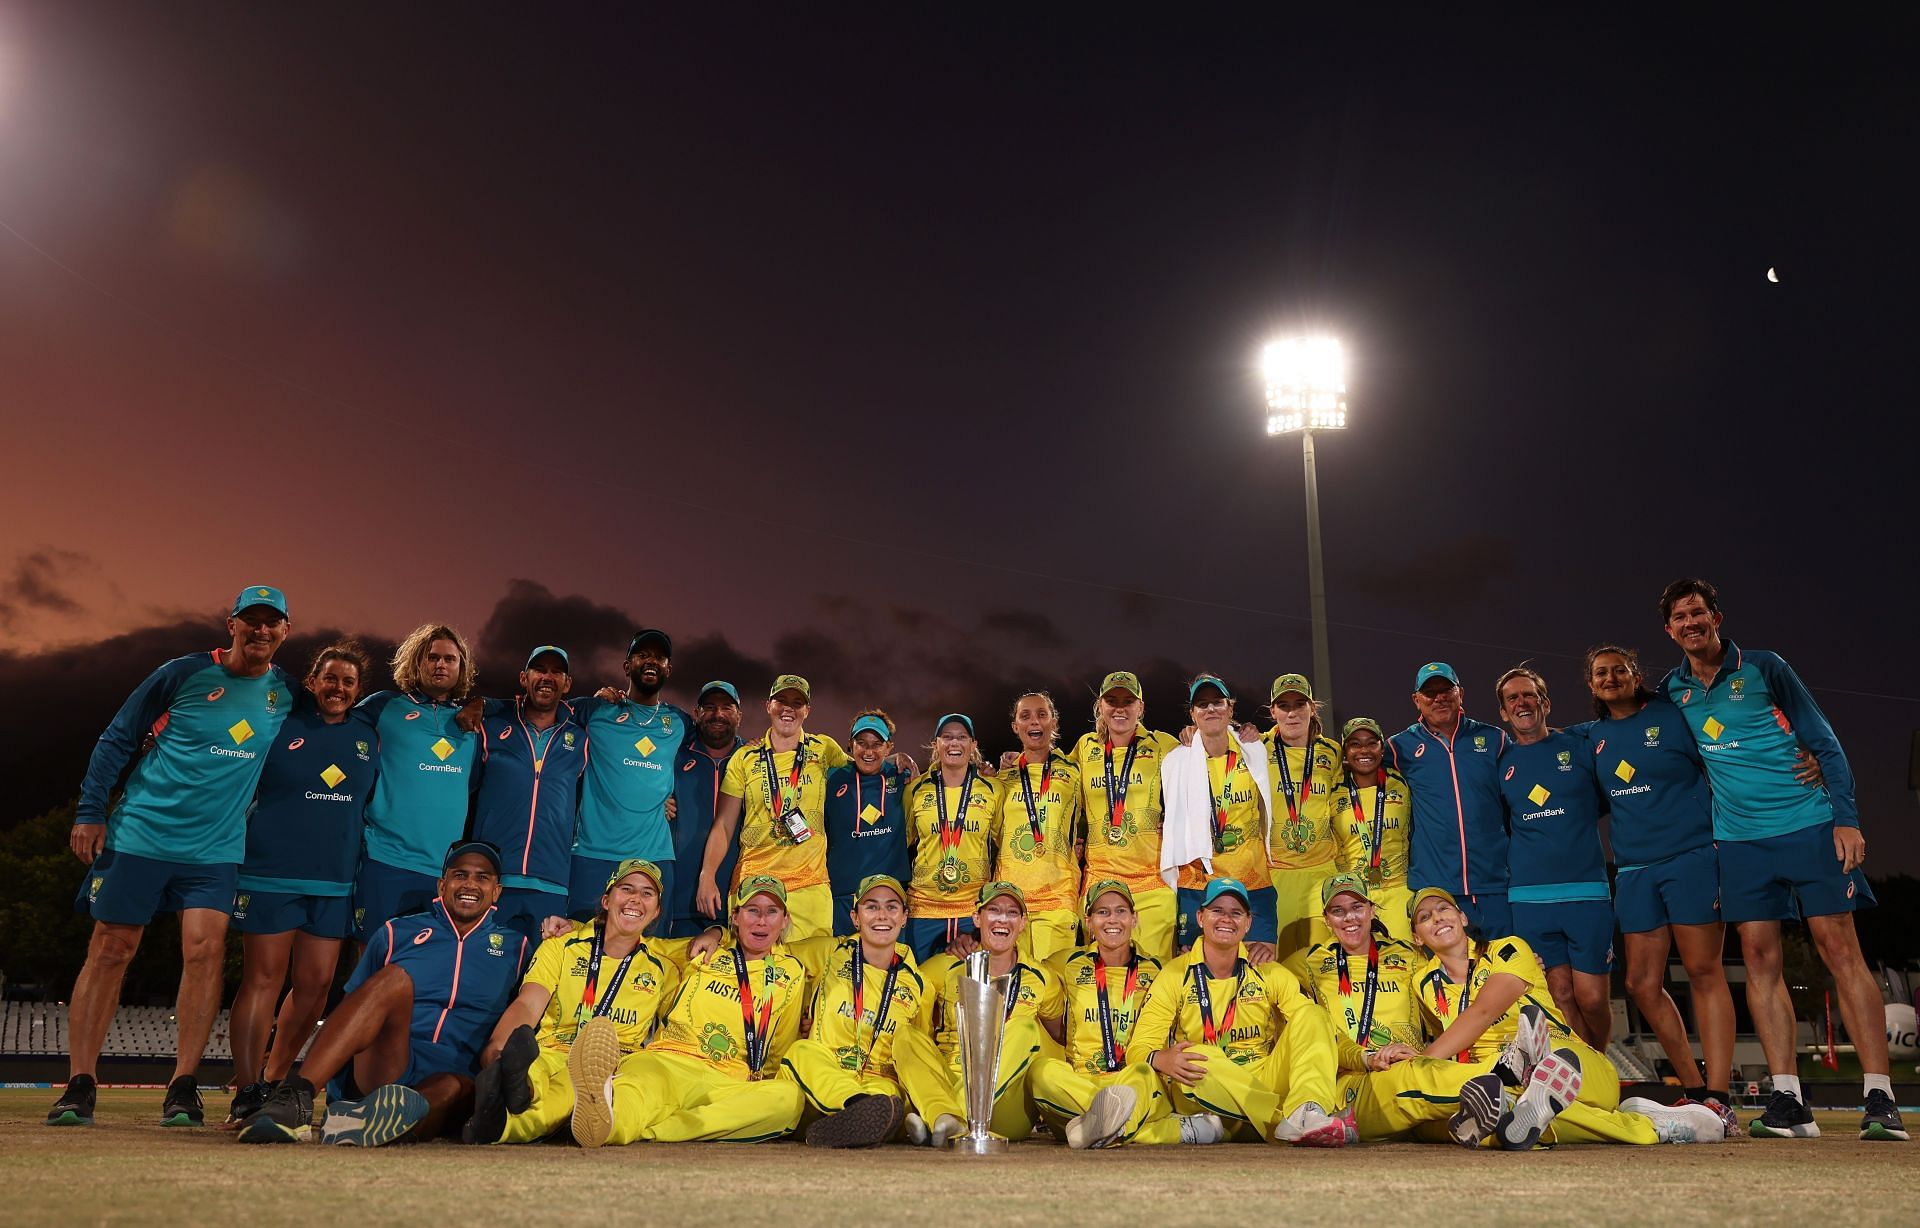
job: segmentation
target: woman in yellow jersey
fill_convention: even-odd
[[[992,858],[990,844],[999,795],[994,779],[984,774],[971,718],[952,712],[937,720],[929,770],[914,780],[905,799],[912,867],[909,899],[908,943],[916,958],[923,961],[945,951],[961,937],[974,935],[974,898],[981,884],[991,879]]]
[[[1029,1136],[1037,1114],[1028,1082],[1033,1059],[1044,1052],[1058,1053],[1064,1003],[1059,984],[1042,966],[1020,959],[1017,939],[1026,922],[1026,905],[1019,887],[995,880],[980,887],[975,919],[980,947],[988,953],[990,977],[1010,977],[990,1130],[1015,1142]],[[929,988],[918,1028],[902,1028],[894,1035],[894,1065],[913,1109],[905,1121],[910,1142],[938,1147],[966,1129],[956,1010],[965,962],[948,954],[928,961],[922,970]]]
[[[1074,947],[1079,920],[1075,907],[1084,842],[1078,772],[1070,758],[1057,749],[1058,713],[1046,692],[1025,692],[1015,702],[1011,725],[1022,747],[1003,758],[993,842],[996,851],[994,877],[1014,883],[1023,890],[1029,909],[1028,922],[1020,937],[1021,957],[1044,965],[1058,980]]]
[[[679,980],[678,966],[663,955],[662,947],[683,948],[684,944],[648,942],[643,934],[661,911],[661,871],[650,861],[632,858],[617,865],[607,884],[597,916],[541,943],[516,998],[501,1018],[483,1055],[488,1063],[476,1077],[474,1111],[462,1134],[468,1144],[535,1142],[564,1127],[573,1113],[575,1093],[567,1068],[567,1053],[587,1021],[604,1018],[611,1023],[619,1053],[631,1053],[644,1043]]]
[[[1714,1109],[1696,1103],[1667,1108],[1639,1098],[1621,1105],[1617,1072],[1608,1059],[1579,1040],[1553,1011],[1540,960],[1522,938],[1508,936],[1476,941],[1468,936],[1466,919],[1450,892],[1427,886],[1413,895],[1412,918],[1416,941],[1433,954],[1419,972],[1416,983],[1431,1040],[1423,1056],[1492,1064],[1506,1085],[1525,1088],[1500,1117],[1492,1138],[1501,1148],[1525,1150],[1542,1141],[1637,1143],[1722,1141],[1725,1129]]]
[[[805,733],[804,722],[810,710],[810,683],[798,675],[782,674],[773,681],[767,703],[769,730],[762,740],[739,749],[728,763],[721,784],[717,813],[707,842],[695,899],[697,910],[704,916],[718,918],[725,893],[715,878],[738,832],[739,857],[735,873],[736,883],[761,874],[778,879],[788,887],[794,939],[832,933],[832,899],[823,824],[827,774],[850,761],[844,749],[829,737]]]
[[[1273,800],[1264,746],[1241,744],[1234,720],[1234,700],[1224,680],[1203,673],[1189,683],[1190,718],[1197,729],[1192,743],[1174,748],[1167,754],[1162,771],[1164,810],[1161,874],[1178,888],[1179,914],[1175,945],[1181,951],[1192,945],[1199,933],[1198,907],[1210,878],[1235,878],[1248,890],[1252,924],[1247,937],[1249,956],[1258,964],[1273,959],[1276,934],[1274,895],[1269,877],[1268,832]]]
[[[1282,1141],[1304,1146],[1337,1147],[1346,1143],[1346,1123],[1326,1110],[1336,1103],[1336,1043],[1326,1011],[1306,997],[1294,975],[1277,963],[1251,965],[1243,944],[1251,922],[1247,888],[1231,878],[1216,878],[1204,889],[1199,940],[1192,949],[1164,966],[1134,1028],[1130,1060],[1148,1065],[1161,1077],[1163,1096],[1146,1105],[1136,1104],[1117,1137],[1152,1138],[1152,1121],[1176,1113],[1215,1113],[1224,1121],[1231,1141]]]
[[[1131,941],[1136,922],[1131,889],[1116,880],[1102,880],[1088,889],[1084,916],[1092,945],[1073,953],[1065,968],[1065,1056],[1042,1054],[1034,1059],[1031,1082],[1035,1102],[1054,1130],[1074,1149],[1107,1147],[1120,1142],[1205,1144],[1225,1141],[1225,1127],[1215,1115],[1159,1116],[1144,1124],[1143,1136],[1123,1136],[1123,1127],[1135,1117],[1134,1109],[1160,1095],[1157,1075],[1144,1063],[1128,1063],[1128,1049],[1135,1022],[1160,972],[1160,961],[1141,954]],[[1102,1095],[1114,1088],[1125,1088],[1121,1094]]]
[[[1343,767],[1330,794],[1329,817],[1339,843],[1338,872],[1359,876],[1366,882],[1378,919],[1395,939],[1411,945],[1412,934],[1408,911],[1411,895],[1407,879],[1412,794],[1407,782],[1397,770],[1384,766],[1385,742],[1380,725],[1370,717],[1355,717],[1343,725],[1341,747]]]
[[[1356,873],[1331,876],[1322,886],[1323,918],[1333,937],[1288,960],[1311,996],[1328,1010],[1339,1048],[1340,1096],[1360,1142],[1400,1138],[1417,1131],[1420,1137],[1476,1146],[1493,1132],[1503,1108],[1502,1081],[1485,1066],[1419,1056],[1426,1039],[1414,980],[1425,959],[1411,946],[1387,935],[1377,916],[1369,882]]]
[[[1146,954],[1164,960],[1172,956],[1178,907],[1175,892],[1161,876],[1162,795],[1160,777],[1161,760],[1179,742],[1170,735],[1143,729],[1144,696],[1136,674],[1118,670],[1104,677],[1094,708],[1094,730],[1079,740],[1070,756],[1080,775],[1086,829],[1085,882],[1113,878],[1125,883],[1135,894],[1138,922],[1134,942]]]
[[[908,949],[901,941],[908,916],[905,887],[894,877],[876,873],[858,884],[852,911],[856,937],[809,939],[787,947],[806,967],[812,984],[809,1037],[794,1041],[782,1058],[778,1077],[799,1085],[808,1103],[805,1143],[811,1147],[848,1148],[877,1146],[892,1137],[902,1123],[904,1109],[891,1055],[896,1031],[915,1026],[925,994],[925,985]]]
[[[805,966],[779,947],[789,928],[785,888],[778,879],[757,875],[741,882],[731,919],[733,942],[704,963],[689,963],[682,971],[682,984],[654,1036],[640,1051],[622,1058],[613,1021],[596,1017],[582,1026],[568,1055],[568,1071],[577,1093],[571,1132],[583,1147],[640,1141],[758,1141],[782,1136],[796,1127],[805,1101],[797,1084],[773,1078],[786,1051],[798,1036],[808,987]]]
[[[1338,842],[1330,818],[1330,792],[1340,768],[1340,748],[1324,735],[1310,683],[1303,675],[1288,672],[1275,679],[1270,689],[1270,712],[1276,724],[1265,736],[1274,778],[1274,809],[1269,852],[1278,919],[1277,952],[1282,957],[1328,937],[1319,921],[1319,890],[1324,879],[1337,871]]]

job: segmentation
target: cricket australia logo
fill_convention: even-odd
[[[1735,677],[1729,681],[1729,686],[1731,698],[1736,701],[1744,699],[1745,685],[1745,678]]]
[[[504,935],[497,933],[489,935],[488,946],[488,955],[498,957],[504,955]]]
[[[1648,726],[1644,731],[1644,740],[1643,745],[1649,748],[1657,748],[1660,735],[1660,726]]]
[[[1487,737],[1483,735],[1475,735],[1474,740],[1474,749],[1478,752],[1484,752],[1487,746]]]

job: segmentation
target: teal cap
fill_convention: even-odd
[[[864,732],[871,732],[885,741],[892,741],[892,731],[884,720],[875,715],[864,715],[854,722],[850,732],[850,739]]]
[[[1444,662],[1435,661],[1421,666],[1416,672],[1413,689],[1417,691],[1429,680],[1435,677],[1441,677],[1456,686],[1459,686],[1459,679],[1452,666]]]
[[[274,610],[284,617],[288,617],[287,603],[284,594],[280,589],[270,586],[251,586],[241,591],[235,599],[231,614],[237,617],[244,609],[254,606],[264,606]]]
[[[1212,687],[1219,691],[1222,697],[1230,701],[1234,698],[1231,691],[1224,681],[1216,676],[1208,674],[1202,674],[1195,678],[1189,686],[1189,700],[1190,704],[1194,703],[1199,691],[1206,687]]]
[[[1209,880],[1204,890],[1200,907],[1205,908],[1224,895],[1235,895],[1244,906],[1250,908],[1250,893],[1241,881],[1232,877],[1216,877]]]
[[[558,656],[562,664],[563,672],[570,671],[570,658],[565,650],[557,646],[548,644],[537,647],[530,654],[523,669],[531,669],[539,658],[549,654]]]

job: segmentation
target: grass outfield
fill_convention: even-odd
[[[105,1091],[94,1127],[50,1129],[40,1123],[57,1092],[0,1090],[0,1184],[8,1223],[285,1223],[316,1214],[326,1223],[418,1225],[438,1218],[485,1225],[539,1223],[608,1213],[671,1225],[859,1223],[883,1214],[910,1224],[1243,1223],[1336,1212],[1350,1223],[1425,1222],[1444,1206],[1452,1222],[1542,1225],[1692,1219],[1723,1223],[1920,1224],[1920,1144],[1868,1144],[1857,1140],[1857,1114],[1820,1113],[1825,1138],[1815,1141],[1742,1140],[1714,1146],[1642,1148],[1583,1145],[1533,1154],[1471,1153],[1440,1145],[1379,1144],[1327,1153],[1239,1145],[1075,1153],[1049,1141],[1021,1144],[1005,1158],[967,1159],[896,1146],[865,1152],[814,1152],[796,1144],[641,1146],[585,1152],[566,1144],[481,1149],[441,1143],[369,1151],[319,1146],[242,1147],[217,1129],[163,1129],[157,1125],[159,1091]],[[208,1096],[208,1119],[224,1117],[225,1097]]]

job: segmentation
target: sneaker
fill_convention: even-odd
[[[1875,1089],[1867,1094],[1860,1139],[1870,1141],[1909,1141],[1909,1135],[1905,1130],[1895,1101],[1887,1092]]]
[[[539,1047],[534,1027],[523,1025],[514,1030],[505,1041],[498,1064],[501,1068],[501,1082],[507,1113],[525,1113],[532,1105],[532,1089],[528,1074],[539,1054]]]
[[[1551,1028],[1544,1010],[1537,1005],[1530,1003],[1521,1008],[1515,1035],[1496,1060],[1494,1070],[1505,1086],[1524,1088],[1534,1068],[1549,1055],[1551,1044]]]
[[[889,1095],[869,1094],[852,1097],[841,1110],[823,1116],[808,1126],[804,1138],[805,1146],[820,1148],[871,1148],[886,1143],[899,1122],[899,1102]]]
[[[398,1084],[387,1084],[358,1101],[329,1102],[322,1128],[322,1143],[342,1146],[381,1147],[398,1140],[429,1114],[430,1107],[426,1098],[413,1088]]]
[[[461,1131],[461,1141],[469,1145],[487,1145],[500,1141],[505,1131],[509,1115],[502,1089],[502,1059],[482,1069],[474,1078],[474,1100],[472,1112]]]
[[[71,1076],[62,1095],[46,1116],[46,1124],[52,1126],[93,1125],[97,1096],[97,1084],[94,1076],[85,1074]]]
[[[1184,1145],[1210,1145],[1224,1142],[1227,1134],[1222,1118],[1212,1113],[1179,1116],[1180,1142]]]
[[[236,1091],[231,1099],[225,1125],[238,1126],[263,1107],[273,1086],[271,1082],[259,1081],[246,1084]]]
[[[929,1146],[931,1142],[930,1131],[924,1119],[916,1112],[907,1112],[904,1117],[903,1126],[904,1141],[913,1146]]]
[[[1346,1145],[1357,1145],[1359,1141],[1356,1110],[1350,1106],[1339,1118],[1343,1124]]]
[[[1071,1120],[1067,1127],[1067,1145],[1073,1149],[1099,1149],[1116,1142],[1121,1136],[1137,1105],[1137,1091],[1133,1088],[1122,1084],[1100,1088],[1091,1099],[1087,1111]]]
[[[617,1027],[609,1016],[596,1016],[580,1028],[568,1053],[567,1067],[575,1092],[575,1102],[571,1120],[571,1131],[576,1142],[583,1147],[592,1148],[604,1145],[610,1136],[613,1123],[613,1080],[622,1058]]]
[[[1781,1090],[1774,1090],[1771,1095],[1766,1109],[1762,1116],[1750,1124],[1750,1135],[1755,1138],[1817,1138],[1821,1134],[1810,1111],[1796,1096]]]
[[[1744,1133],[1733,1108],[1717,1097],[1710,1096],[1699,1102],[1716,1112],[1722,1122],[1725,1139],[1737,1139],[1743,1137]]]
[[[1495,1131],[1506,1108],[1505,1088],[1500,1074],[1488,1073],[1471,1078],[1462,1086],[1459,1096],[1460,1108],[1447,1123],[1450,1138],[1464,1147],[1477,1147]]]
[[[1621,1101],[1620,1111],[1645,1115],[1653,1124],[1660,1143],[1688,1144],[1695,1143],[1719,1143],[1725,1140],[1725,1129],[1718,1113],[1707,1105],[1683,1099],[1670,1106],[1645,1098],[1635,1097]]]
[[[1329,1116],[1317,1103],[1309,1102],[1302,1105],[1276,1126],[1273,1137],[1279,1141],[1302,1147],[1335,1148],[1344,1146],[1346,1142],[1346,1130],[1343,1118]]]
[[[168,1127],[198,1127],[204,1125],[204,1108],[195,1077],[189,1075],[175,1078],[168,1084],[162,1106],[160,1125]]]
[[[967,1127],[964,1119],[952,1114],[940,1114],[933,1123],[929,1131],[929,1145],[937,1149],[944,1148],[950,1140],[966,1133]]]
[[[1563,1048],[1553,1052],[1535,1066],[1525,1089],[1510,1109],[1505,1110],[1494,1131],[1499,1147],[1508,1150],[1531,1150],[1553,1119],[1577,1098],[1583,1079],[1580,1059],[1573,1050]]]
[[[310,1137],[314,1092],[312,1086],[299,1077],[290,1077],[271,1087],[264,1104],[240,1125],[237,1142],[251,1144],[295,1143]]]

